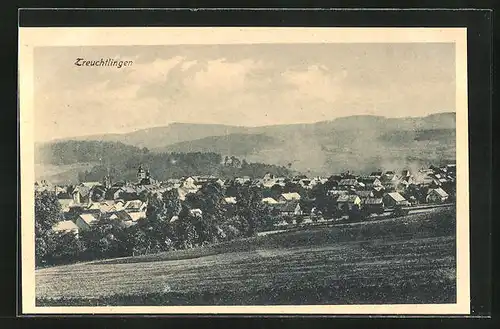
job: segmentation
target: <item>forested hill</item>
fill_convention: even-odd
[[[229,178],[239,176],[262,177],[268,172],[281,176],[287,176],[291,173],[286,167],[259,163],[249,163],[242,159],[233,158],[232,164],[225,163],[222,155],[212,152],[166,153],[153,153],[148,150],[122,144],[118,142],[86,141],[61,141],[37,146],[35,158],[42,168],[36,174],[36,180],[46,179],[53,183],[68,183],[68,173],[63,170],[48,175],[43,169],[44,165],[56,166],[60,168],[83,163],[92,164],[85,170],[72,174],[71,182],[78,181],[101,181],[108,171],[115,181],[120,180],[135,180],[138,166],[143,163],[149,167],[152,177],[159,180],[194,175],[213,175],[224,178]]]
[[[177,123],[166,126],[141,130],[132,133],[81,137],[84,140],[118,141],[136,147],[132,153],[141,153],[142,147],[147,147],[153,153],[177,152],[181,153],[198,152],[210,152],[243,158],[250,162],[265,163],[288,167],[290,163],[292,169],[312,175],[326,175],[347,170],[360,173],[406,167],[419,168],[435,163],[454,161],[456,152],[456,116],[454,112],[434,114],[422,117],[391,118],[369,115],[361,115],[338,118],[334,120],[314,123],[303,123],[257,127],[247,127],[201,124],[185,124]]]
[[[145,148],[142,149],[134,146],[124,144],[120,142],[88,141],[71,141],[62,141],[35,145],[35,162],[39,164],[66,165],[81,163],[104,162],[118,162],[125,158],[144,155],[149,151]]]
[[[290,172],[287,168],[280,166],[257,163],[249,163],[240,160],[239,166],[225,165],[220,154],[212,153],[207,153],[195,152],[193,153],[149,153],[142,156],[136,156],[130,157],[124,161],[114,162],[110,166],[96,165],[92,169],[81,173],[79,176],[79,181],[97,181],[102,179],[110,167],[110,173],[114,180],[135,180],[138,166],[142,163],[147,165],[154,179],[165,180],[171,178],[176,178],[195,175],[212,175],[223,178],[229,178],[247,176],[255,178],[262,177],[268,172],[280,176],[289,176]]]
[[[37,152],[36,159],[40,163],[60,166],[86,163],[92,165],[99,163],[105,166],[109,163],[125,171],[124,165],[133,162],[139,162],[141,158],[147,158],[144,162],[165,161],[164,157],[171,152],[182,153],[212,153],[237,157],[253,163],[263,163],[273,165],[279,172],[284,167],[311,175],[328,175],[348,170],[352,172],[363,173],[379,170],[394,170],[398,168],[408,168],[415,170],[433,164],[447,163],[456,159],[456,117],[454,112],[434,114],[424,117],[392,118],[368,115],[346,117],[324,122],[256,127],[245,127],[197,124],[174,124],[164,127],[148,129],[126,134],[94,136],[95,140],[85,137],[42,145]],[[198,155],[197,164],[183,163],[184,167],[178,167],[177,163],[154,166],[161,173],[161,177],[188,172],[194,165],[196,170],[188,174],[196,175],[200,170],[211,173],[221,170],[220,165],[212,162],[208,165],[203,155]],[[48,168],[54,172],[55,168]]]
[[[153,150],[157,152],[212,152],[244,157],[250,154],[264,150],[267,148],[274,148],[282,146],[282,141],[273,137],[262,134],[229,134],[224,136],[213,136],[195,140],[193,141],[186,141],[167,146],[163,148]]]

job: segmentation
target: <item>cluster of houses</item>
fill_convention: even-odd
[[[148,171],[141,166],[137,169],[137,182],[120,182],[112,183],[109,177],[104,177],[103,182],[83,182],[75,186],[66,186],[52,185],[44,181],[35,183],[35,191],[48,190],[56,192],[65,218],[54,227],[54,231],[71,231],[76,232],[88,230],[102,219],[110,219],[124,227],[135,225],[138,220],[146,217],[149,195],[160,195],[169,190],[176,189],[182,202],[189,193],[195,193],[206,184],[214,183],[224,187],[230,184],[248,184],[259,187],[264,191],[277,190],[279,194],[262,198],[262,203],[270,206],[279,215],[297,216],[314,214],[316,210],[314,199],[309,195],[309,191],[319,184],[327,186],[326,195],[339,210],[347,212],[355,207],[371,213],[381,213],[388,209],[409,206],[419,203],[442,203],[447,201],[455,189],[449,188],[455,184],[456,169],[454,164],[437,167],[433,166],[413,173],[406,169],[398,173],[391,171],[378,171],[366,176],[353,175],[348,172],[326,178],[322,177],[309,178],[304,175],[292,178],[278,177],[268,174],[261,178],[239,177],[227,181],[213,176],[192,176],[162,181],[154,180]],[[238,202],[235,196],[227,195],[222,202],[229,208]],[[202,216],[201,209],[192,209],[193,214]],[[417,195],[420,191],[425,193],[424,198]],[[289,191],[283,193],[283,188]]]
[[[366,176],[358,176],[347,173],[339,175],[333,175],[328,178],[315,178],[311,179],[298,177],[290,181],[300,186],[305,190],[311,189],[318,184],[324,184],[329,188],[326,192],[329,201],[338,209],[340,214],[347,213],[355,208],[359,210],[363,209],[366,213],[383,213],[388,210],[413,206],[421,203],[430,204],[438,204],[447,202],[450,198],[450,193],[454,193],[456,174],[456,168],[453,163],[442,167],[432,166],[428,169],[422,169],[413,174],[408,170],[404,170],[400,173],[389,171],[384,172],[378,171]],[[274,207],[281,215],[309,215],[317,213],[315,200],[306,195],[302,196],[296,192],[282,194],[276,199],[268,197],[261,201]],[[275,184],[282,184],[278,178]],[[268,186],[274,186],[270,183],[266,182]]]

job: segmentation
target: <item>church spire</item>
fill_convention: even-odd
[[[137,174],[137,178],[139,182],[140,183],[145,177],[146,179],[146,171],[144,169],[142,164],[140,164],[138,168]]]

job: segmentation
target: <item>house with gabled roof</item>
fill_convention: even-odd
[[[47,181],[43,180],[39,182],[35,182],[34,185],[35,191],[41,192],[44,191],[52,189],[52,187]]]
[[[68,187],[64,186],[59,186],[55,185],[53,188],[53,190],[56,195],[59,199],[66,199],[71,198],[71,196],[68,192]]]
[[[53,231],[59,233],[72,233],[76,236],[78,237],[79,232],[79,228],[73,221],[69,220],[66,220],[58,222],[52,228]]]
[[[302,211],[299,200],[292,200],[292,201],[285,203],[275,205],[277,209],[281,215],[287,215],[291,216],[296,215],[302,215]]]
[[[102,214],[102,210],[98,207],[92,206],[92,204],[79,208],[82,214],[90,214],[94,216],[94,217],[98,219],[100,218]]]
[[[124,210],[119,210],[121,211],[117,211],[110,213],[108,213],[105,218],[107,219],[121,221],[132,221],[132,217],[129,214],[129,213]]]
[[[347,190],[331,190],[327,191],[327,196],[329,196],[333,199],[332,200],[336,201],[340,195],[348,195],[349,193],[349,191]]]
[[[242,176],[244,177],[236,177],[234,180],[234,182],[240,185],[242,185],[246,184],[246,183],[251,181],[250,177],[246,176]]]
[[[127,183],[123,181],[117,181],[119,182],[114,182],[111,186],[111,188],[117,188],[122,187],[126,185],[127,185]]]
[[[341,174],[334,174],[328,177],[329,182],[330,181],[333,182],[337,182],[337,183],[343,178]]]
[[[89,230],[91,229],[93,225],[97,224],[98,220],[93,214],[87,213],[83,213],[85,214],[80,214],[76,219],[75,224],[78,226],[79,230],[86,231],[84,230]]]
[[[105,197],[107,189],[102,185],[96,185],[90,188],[90,197],[91,201],[100,201],[105,199]]]
[[[380,180],[376,177],[364,176],[360,177],[356,180],[361,184],[363,184],[366,189],[373,189],[371,188],[382,186],[382,184]]]
[[[262,179],[264,180],[262,181],[268,181],[273,180],[275,179],[274,175],[268,172],[267,172]]]
[[[146,212],[144,211],[127,211],[127,212],[129,216],[133,222],[137,222],[138,220],[146,218]]]
[[[58,201],[61,206],[61,210],[63,213],[68,212],[69,212],[71,208],[74,204],[74,200],[72,199],[58,199]]]
[[[85,208],[84,207],[84,212],[89,213],[96,213],[94,214],[100,213],[102,212],[101,208],[101,204],[98,202],[89,202]]]
[[[203,217],[203,211],[201,209],[197,208],[193,209],[190,209],[189,212],[190,216],[201,218]]]
[[[262,181],[261,185],[265,188],[271,188],[275,185],[281,185],[274,179],[270,179],[272,180],[266,180]]]
[[[381,198],[369,197],[370,198],[363,199],[362,202],[361,206],[363,210],[369,213],[376,213],[380,214],[384,212],[384,206],[383,199]]]
[[[390,180],[388,181],[383,181],[382,184],[383,189],[388,192],[396,192],[398,185],[398,181],[396,180]]]
[[[369,190],[358,190],[360,191],[355,191],[355,194],[359,196],[361,199],[365,199],[374,196],[373,191]]]
[[[209,176],[195,176],[191,177],[195,180],[195,185],[199,188],[201,188],[207,186],[207,185],[216,184],[223,188],[225,182],[221,179],[212,175]]]
[[[434,172],[431,170],[427,169],[423,169],[418,171],[414,178],[414,183],[420,185],[429,186],[434,184],[439,181],[434,177]]]
[[[109,213],[117,211],[122,209],[124,204],[124,202],[120,200],[109,200],[101,202],[100,201],[99,205],[102,213]]]
[[[237,201],[236,197],[226,197],[223,199],[223,203],[229,205],[233,205],[237,203]]]
[[[72,192],[72,197],[74,201],[75,204],[84,204],[89,202],[90,200],[90,188],[82,184],[75,187]]]
[[[396,173],[394,171],[390,170],[387,171],[382,175],[381,179],[382,181],[387,180],[391,180],[396,178]]]
[[[121,198],[121,193],[124,191],[123,186],[114,186],[108,189],[107,190],[105,194],[105,199],[108,200],[116,200]]]
[[[125,210],[129,212],[134,211],[145,211],[147,207],[147,202],[144,202],[140,200],[136,199],[137,200],[131,200],[126,202],[123,207],[124,209]]]
[[[193,177],[189,176],[184,178],[181,180],[181,186],[187,189],[194,189],[198,188],[196,184],[197,182],[197,180]]]
[[[295,192],[290,192],[292,193],[285,193],[281,194],[279,198],[278,197],[278,202],[283,202],[281,203],[295,201],[302,199],[299,193]]]
[[[173,186],[175,184],[180,184],[181,182],[181,180],[177,178],[170,178],[160,184],[163,186],[167,186],[165,187]]]
[[[449,197],[448,193],[446,192],[441,188],[436,188],[434,189],[430,189],[426,197],[426,202],[431,203],[441,203],[446,201]]]
[[[119,211],[117,211],[112,213],[108,213],[105,218],[111,221],[112,225],[119,228],[126,228],[134,225],[137,224],[137,220],[134,221],[130,214],[123,210]]]
[[[339,181],[338,186],[339,189],[349,189],[357,187],[359,185],[357,179],[353,178],[344,178]]]
[[[395,191],[400,193],[404,193],[409,187],[411,185],[414,183],[413,178],[410,176],[405,176],[407,177],[402,177],[398,180],[396,185],[395,187]]]
[[[274,198],[270,197],[265,197],[267,198],[263,198],[261,202],[265,204],[272,205],[278,204],[278,200],[277,202]]]
[[[90,189],[96,186],[102,186],[102,183],[100,182],[82,182],[81,181],[80,186],[84,186]]]
[[[375,171],[370,174],[370,177],[372,177],[380,179],[383,174],[383,172],[379,170],[377,171]]]
[[[447,164],[446,167],[446,172],[452,174],[456,174],[456,164]]]
[[[411,177],[412,176],[411,171],[407,169],[403,169],[401,172],[401,177],[403,178],[407,177]]]
[[[390,192],[385,194],[383,198],[384,204],[388,207],[392,208],[398,206],[409,206],[410,204],[400,193],[396,192]]]
[[[355,207],[360,207],[361,205],[361,199],[358,195],[352,194],[344,194],[339,196],[337,199],[337,205],[338,209],[343,210],[351,210]]]
[[[303,214],[311,215],[314,209],[316,211],[315,207],[316,201],[316,199],[314,198],[304,198],[300,200],[300,204],[301,210]]]
[[[318,183],[313,183],[314,181],[310,179],[301,179],[296,182],[297,183],[303,187],[303,188],[308,189],[309,189],[316,185]]]
[[[385,190],[384,186],[377,186],[373,187],[372,191],[375,197],[382,197],[385,192]]]

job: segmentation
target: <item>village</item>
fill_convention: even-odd
[[[290,178],[278,177],[268,174],[261,178],[241,177],[225,180],[212,176],[192,176],[162,181],[155,180],[148,169],[141,165],[137,170],[137,182],[121,181],[113,183],[109,176],[103,177],[102,182],[82,182],[77,185],[53,185],[46,181],[35,182],[35,191],[48,191],[56,194],[62,213],[61,220],[52,228],[56,232],[74,232],[77,237],[79,232],[89,230],[105,219],[110,220],[121,227],[131,227],[147,216],[148,203],[152,197],[160,198],[165,191],[176,191],[181,204],[189,194],[195,193],[206,184],[217,184],[225,192],[222,202],[227,212],[240,201],[231,193],[230,185],[253,186],[262,192],[262,204],[270,208],[276,219],[274,227],[283,226],[288,224],[341,219],[354,213],[363,214],[363,218],[380,215],[389,212],[402,215],[414,207],[425,205],[437,205],[454,201],[456,172],[455,163],[442,166],[433,166],[413,172],[407,169],[399,171],[377,171],[365,176],[352,174],[348,172],[328,177],[317,177],[309,178],[303,175]],[[191,213],[203,218],[203,209],[190,209]],[[325,204],[333,211],[325,212]]]

